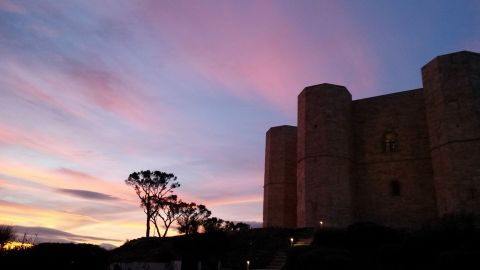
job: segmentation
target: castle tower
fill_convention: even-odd
[[[430,144],[438,211],[440,216],[452,213],[471,213],[480,216],[480,54],[463,51],[437,57],[422,68],[422,74],[424,89]]]
[[[324,226],[333,227],[344,227],[352,224],[352,201],[350,172],[352,156],[351,145],[351,106],[352,98],[349,92],[345,87],[331,84],[321,84],[305,88],[298,97],[298,115],[297,186],[297,227],[318,227],[321,221]]]
[[[265,173],[264,185],[263,227],[279,227],[294,228],[296,225],[296,184],[296,162],[297,140],[297,128],[293,126],[280,126],[271,128],[267,131],[266,138]]]

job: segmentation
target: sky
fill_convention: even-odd
[[[358,99],[421,87],[420,68],[436,56],[462,50],[480,51],[480,1],[357,0],[349,1],[139,1],[130,0],[28,1],[0,0],[0,224],[14,225],[18,233],[36,235],[39,241],[86,242],[119,246],[123,241],[144,236],[144,214],[134,191],[123,182],[131,172],[150,169],[174,173],[182,185],[176,192],[182,200],[206,204],[216,217],[237,221],[262,222],[262,215],[265,133],[269,127],[286,124],[296,125],[296,97],[304,87],[320,83],[343,84]]]

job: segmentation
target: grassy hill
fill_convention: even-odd
[[[251,268],[261,268],[266,266],[272,259],[278,251],[288,249],[290,244],[290,237],[298,238],[312,233],[312,229],[282,229],[270,228],[268,229],[254,229],[246,231],[232,232],[216,232],[203,234],[185,235],[166,238],[142,238],[130,241],[115,250],[111,251],[110,262],[131,262],[135,261],[166,262],[172,259],[180,259],[186,268],[195,267],[198,260],[202,261],[202,265],[207,269],[216,269],[218,261],[221,261],[223,266],[235,269],[243,269],[247,260],[251,261]]]

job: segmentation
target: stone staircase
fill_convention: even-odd
[[[248,269],[251,270],[281,270],[285,264],[286,262],[286,253],[283,251],[279,251],[275,256],[273,259],[266,268],[258,269]]]
[[[283,251],[279,251],[275,256],[271,262],[269,264],[266,269],[271,270],[281,270],[285,264],[286,262],[286,253]]]
[[[262,269],[249,269],[252,270],[281,270],[285,264],[287,259],[285,251],[279,251],[275,256],[273,259],[266,268]],[[308,246],[312,243],[313,239],[313,237],[308,237],[310,238],[301,238],[295,241],[293,244],[294,247],[304,246]]]
[[[308,246],[312,243],[313,239],[313,237],[309,237],[311,238],[301,238],[294,242],[293,246],[295,247],[302,246]]]

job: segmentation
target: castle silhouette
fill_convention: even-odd
[[[317,227],[321,224],[330,227],[345,227],[355,222],[373,222],[394,227],[417,227],[429,221],[448,214],[467,214],[480,215],[480,53],[462,51],[436,57],[422,68],[423,88],[352,101],[351,95],[345,87],[331,84],[321,84],[307,87],[298,95],[298,126],[279,126],[270,128],[266,135],[266,145],[263,222],[264,227]]]

